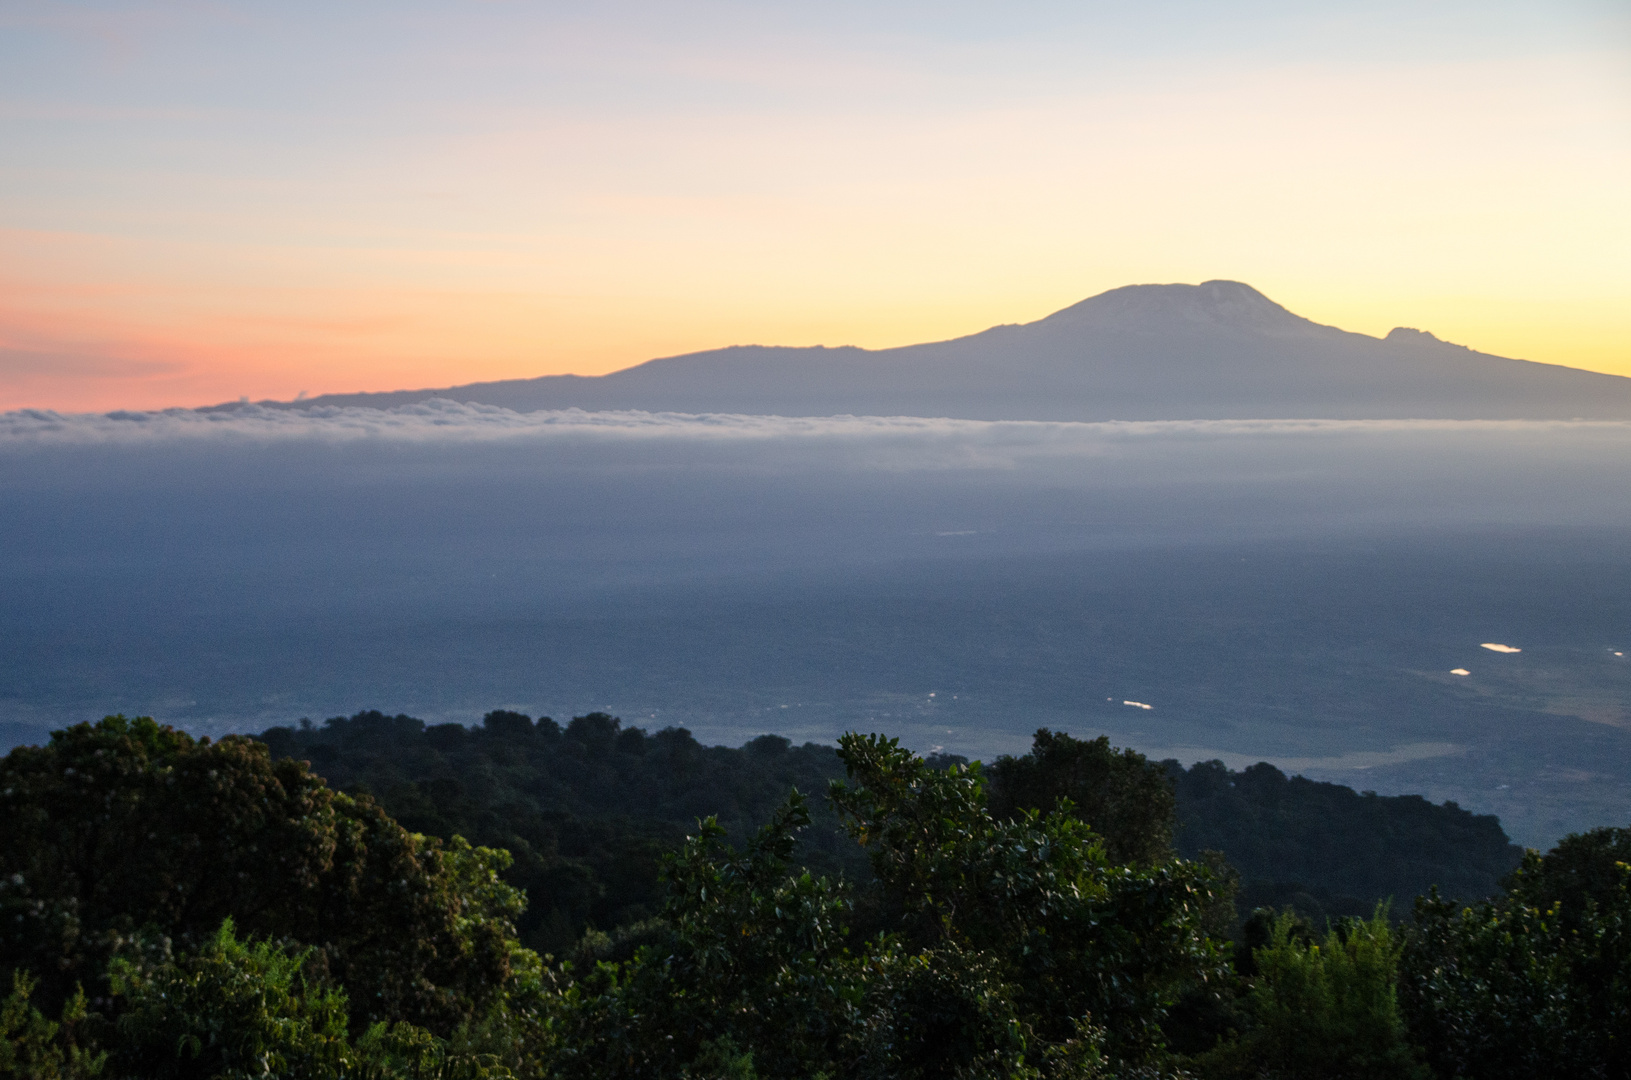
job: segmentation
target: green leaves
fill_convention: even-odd
[[[832,795],[853,834],[871,853],[875,872],[902,912],[901,939],[933,966],[978,956],[991,1016],[1009,1010],[1020,1033],[1017,1045],[1041,1062],[1092,1024],[1103,1027],[1110,1056],[1129,1062],[1143,1061],[1162,1048],[1161,1021],[1184,987],[1221,976],[1223,958],[1205,935],[1204,918],[1212,897],[1210,871],[1172,858],[1149,866],[1112,865],[1100,838],[1075,816],[1068,798],[1044,814],[1033,808],[1001,821],[987,810],[984,779],[978,767],[932,768],[889,739],[851,734],[840,739],[840,753],[853,779],[833,786]],[[898,1022],[907,1026],[936,1012],[922,1003],[901,1013]]]
[[[240,942],[230,919],[194,954],[153,963],[121,955],[110,967],[110,986],[125,1008],[119,1019],[115,1063],[121,1074],[163,1080],[235,1080],[377,1078],[472,1080],[503,1080],[511,1075],[493,1055],[461,1051],[427,1031],[404,1022],[375,1024],[353,1043],[348,1036],[347,996],[344,990],[307,977],[304,968],[313,953],[266,941]]]
[[[0,1004],[0,1078],[26,1080],[92,1080],[103,1073],[107,1054],[82,1045],[75,1035],[87,1016],[84,994],[76,991],[63,1008],[61,1023],[48,1020],[31,1002],[35,979],[19,971],[13,976],[12,991]]]
[[[269,942],[240,943],[229,918],[196,955],[149,966],[121,956],[114,959],[109,971],[112,994],[124,1000],[125,1010],[118,1022],[120,1068],[147,1077],[222,1077],[237,1080],[275,1076],[336,1077],[345,1075],[355,1056],[347,1040],[346,994],[340,989],[308,983],[301,971],[312,951],[293,952]]]
[[[1568,838],[1544,858],[1532,852],[1508,881],[1506,896],[1461,909],[1433,895],[1417,900],[1417,935],[1406,955],[1402,992],[1413,1026],[1440,1072],[1500,1079],[1546,1075],[1621,1077],[1631,1075],[1631,829],[1601,829]]]
[[[1090,825],[1103,841],[1107,855],[1116,863],[1154,864],[1170,859],[1177,800],[1164,767],[1129,749],[1115,750],[1104,735],[1086,742],[1045,728],[1036,731],[1031,752],[1021,757],[1002,756],[991,767],[991,811],[999,819],[1011,818],[1026,810],[1049,812],[1068,802],[1069,813]]]
[[[1399,945],[1380,907],[1370,920],[1346,920],[1315,941],[1295,934],[1296,918],[1288,911],[1274,922],[1269,943],[1253,953],[1257,974],[1245,1003],[1253,1025],[1238,1046],[1228,1046],[1209,1056],[1210,1071],[1225,1074],[1294,1078],[1298,1080],[1399,1080],[1427,1074],[1413,1054],[1395,994]]]
[[[197,740],[144,718],[111,717],[56,733],[47,747],[16,749],[0,765],[0,940],[0,978],[22,969],[40,977],[40,995],[50,1008],[66,1001],[75,983],[94,985],[119,945],[148,930],[170,937],[182,953],[203,946],[227,917],[252,936],[298,941],[314,948],[309,964],[352,989],[364,1020],[406,1019],[446,1034],[489,1007],[506,980],[520,897],[495,876],[507,856],[454,841],[449,845],[407,832],[367,798],[335,793],[297,760],[272,761],[264,745],[248,739]]]
[[[811,807],[797,791],[740,848],[709,818],[666,860],[663,910],[640,927],[586,941],[570,965],[522,949],[514,934],[524,897],[504,879],[509,853],[407,832],[368,799],[333,792],[296,760],[276,761],[249,739],[197,740],[146,721],[115,718],[61,732],[48,747],[12,753],[0,766],[0,797],[18,825],[0,836],[0,960],[50,975],[63,1001],[73,978],[108,978],[120,1075],[155,1077],[640,1077],[1048,1078],[1147,1073],[1167,1061],[1161,1025],[1180,996],[1206,992],[1223,974],[1222,956],[1205,931],[1219,896],[1213,871],[1145,844],[1146,859],[1119,861],[1079,814],[1071,794],[993,814],[980,767],[936,767],[881,736],[846,735],[840,749],[848,780],[832,787],[831,802],[877,874],[862,936],[849,883],[796,868]],[[67,1047],[31,1005],[10,1007],[19,1046]],[[1058,737],[1050,744],[1073,769],[1106,748]],[[1091,777],[1066,771],[1076,795],[1102,801]],[[1111,769],[1148,779],[1139,760],[1111,753]]]
[[[842,884],[788,870],[796,831],[809,823],[804,799],[796,792],[740,853],[723,844],[723,830],[710,818],[667,863],[670,895],[663,913],[668,932],[625,965],[601,964],[569,991],[558,1067],[568,1076],[685,1077],[717,1057],[740,1075],[803,1076],[856,1056],[864,966],[844,949],[844,919],[849,903]],[[751,1048],[751,1061],[725,1052],[731,1048]]]

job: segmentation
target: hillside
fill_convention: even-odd
[[[324,395],[282,407],[361,406],[387,408],[439,398],[526,411],[566,408],[791,415],[902,415],[994,420],[1104,421],[1266,418],[1417,419],[1631,419],[1631,379],[1479,353],[1420,331],[1398,327],[1381,339],[1318,324],[1294,314],[1242,282],[1211,281],[1198,285],[1133,285],[1100,294],[1030,324],[999,326],[955,340],[888,349],[742,346],[659,359],[600,377],[565,375],[401,392]]]
[[[829,781],[845,776],[834,747],[764,735],[738,749],[703,746],[682,728],[649,733],[600,713],[579,717],[565,725],[501,710],[473,729],[372,712],[301,728],[275,727],[260,735],[275,756],[305,759],[336,788],[372,794],[391,815],[414,831],[508,848],[517,859],[509,876],[531,899],[519,925],[523,941],[543,950],[567,951],[587,927],[607,931],[650,917],[659,908],[658,857],[712,814],[738,843],[767,821],[792,787],[810,796],[815,825],[802,842],[798,858],[813,869],[867,881],[867,862],[823,798]],[[1285,775],[1265,764],[1235,773],[1212,761],[1186,770],[1173,760],[1161,764],[1177,793],[1176,847],[1186,858],[1220,849],[1242,876],[1241,905],[1291,906],[1320,924],[1326,916],[1366,914],[1382,899],[1395,898],[1395,914],[1404,915],[1411,899],[1436,884],[1447,894],[1469,900],[1493,894],[1520,856],[1494,819],[1412,796],[1383,797]]]

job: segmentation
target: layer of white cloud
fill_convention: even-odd
[[[1274,420],[1093,423],[995,422],[907,417],[783,417],[580,411],[518,413],[496,407],[435,401],[393,409],[335,408],[61,414],[36,410],[0,414],[0,494],[21,530],[0,551],[10,562],[102,557],[152,568],[175,560],[178,534],[216,559],[327,564],[359,552],[360,573],[375,573],[382,549],[406,563],[454,566],[521,553],[566,568],[550,580],[568,583],[606,572],[641,580],[672,574],[676,564],[734,574],[747,567],[809,567],[944,554],[1019,555],[1099,546],[1313,535],[1381,535],[1432,529],[1631,527],[1631,423]]]
[[[26,442],[47,444],[133,442],[203,438],[237,440],[306,439],[323,440],[380,439],[457,441],[525,437],[617,436],[726,440],[790,438],[813,442],[865,438],[966,441],[1067,452],[1072,448],[1151,440],[1204,440],[1238,437],[1423,435],[1526,438],[1566,436],[1631,440],[1631,421],[1290,420],[1211,420],[1094,422],[992,421],[893,416],[795,417],[631,411],[589,412],[579,409],[517,412],[500,407],[436,399],[389,409],[351,407],[271,408],[252,404],[216,411],[177,410],[70,413],[31,409],[0,413],[0,447]]]

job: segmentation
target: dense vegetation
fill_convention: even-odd
[[[1631,830],[1602,829],[1529,856],[1492,898],[1464,907],[1427,895],[1405,925],[1382,914],[1315,927],[1292,911],[1252,913],[1231,942],[1233,873],[1220,863],[1177,858],[1169,769],[1104,744],[1042,732],[1032,753],[991,767],[920,759],[881,736],[846,735],[834,753],[844,774],[819,802],[785,790],[760,828],[747,828],[764,788],[740,783],[732,826],[706,819],[666,853],[649,916],[613,935],[590,932],[562,960],[538,955],[517,939],[524,895],[500,878],[510,861],[503,852],[409,832],[363,791],[335,792],[296,758],[274,758],[267,739],[196,740],[145,720],[114,718],[56,733],[47,747],[17,749],[0,763],[0,972],[11,992],[0,1004],[0,1077],[1038,1077],[1631,1077]],[[800,844],[819,807],[865,859],[868,881],[810,871],[810,863],[850,858],[824,841]],[[537,740],[541,726],[501,716],[482,729]],[[611,734],[609,750],[635,739],[602,717],[579,728]],[[594,794],[560,822],[596,823]],[[817,754],[775,742],[773,759]],[[683,783],[645,805],[682,800]],[[618,774],[607,761],[585,773]]]
[[[1393,899],[1395,916],[1407,915],[1412,898],[1437,886],[1445,895],[1471,901],[1496,894],[1501,879],[1517,867],[1523,852],[1509,841],[1495,816],[1473,814],[1450,803],[1438,806],[1417,795],[1384,797],[1340,785],[1287,776],[1265,762],[1234,773],[1215,761],[1196,764],[1186,771],[1167,761],[1168,774],[1174,783],[1179,823],[1177,849],[1191,859],[1208,850],[1222,851],[1242,876],[1241,907],[1247,911],[1260,906],[1291,906],[1317,923],[1327,916],[1369,914],[1380,900]]]
[[[738,845],[768,820],[790,788],[817,795],[846,774],[836,748],[763,735],[740,748],[704,747],[681,728],[649,734],[598,712],[560,724],[497,711],[473,729],[369,712],[312,726],[270,729],[261,736],[275,756],[306,760],[336,788],[369,795],[412,831],[508,850],[515,861],[504,877],[530,898],[519,927],[522,942],[541,951],[563,954],[591,927],[608,932],[653,916],[660,902],[661,852],[674,849],[700,818],[715,816]],[[1004,758],[990,765],[992,812],[1007,817],[1021,806],[1045,810],[1067,794],[1119,862],[1220,851],[1240,875],[1242,913],[1259,906],[1291,906],[1318,925],[1329,915],[1368,916],[1379,901],[1394,899],[1396,916],[1407,914],[1411,899],[1437,884],[1447,896],[1475,899],[1491,896],[1522,856],[1494,819],[1412,796],[1382,797],[1284,775],[1268,764],[1233,773],[1217,763],[1149,768],[1139,755],[1043,731],[1029,756]],[[863,883],[871,877],[864,853],[846,835],[833,808],[817,799],[795,856],[800,865]]]
[[[231,917],[243,933],[299,940],[318,950],[309,962],[350,988],[365,1019],[403,1019],[446,1030],[481,1010],[503,980],[509,962],[502,929],[520,908],[520,897],[495,879],[507,858],[456,840],[445,843],[408,832],[370,800],[335,792],[297,760],[273,761],[261,746],[241,737],[202,743],[148,720],[115,720],[60,731],[45,748],[15,748],[5,760],[0,797],[0,862],[10,879],[0,884],[0,944],[10,965],[30,971],[48,1000],[61,1001],[76,984],[87,984],[148,928],[160,927],[170,949],[193,951]]]
[[[771,818],[791,789],[817,795],[845,773],[835,749],[766,735],[739,749],[702,746],[685,731],[670,729],[651,735],[599,713],[574,719],[563,729],[552,720],[494,711],[474,730],[451,724],[427,727],[416,719],[370,712],[312,727],[271,729],[260,736],[275,757],[306,760],[336,788],[369,795],[409,830],[445,838],[460,835],[479,845],[506,849],[514,859],[505,879],[526,892],[530,903],[519,924],[521,940],[539,951],[564,953],[591,927],[606,931],[653,917],[663,901],[659,878],[662,854],[676,849],[702,818],[715,816],[730,841],[740,845]],[[810,807],[814,822],[799,845],[799,861],[820,873],[868,874],[865,855],[843,832],[833,809],[821,799]]]

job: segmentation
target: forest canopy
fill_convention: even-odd
[[[738,844],[767,822],[790,788],[815,795],[846,774],[836,747],[763,735],[738,748],[703,746],[683,728],[649,733],[597,712],[566,723],[497,710],[476,727],[425,724],[408,716],[366,712],[316,725],[273,728],[259,736],[276,756],[306,760],[337,789],[368,794],[409,829],[510,851],[515,861],[505,879],[528,894],[530,906],[519,922],[522,941],[542,951],[563,953],[590,927],[606,933],[656,914],[662,851],[674,849],[700,818],[714,816]],[[1395,916],[1407,915],[1412,898],[1437,885],[1445,895],[1470,900],[1491,896],[1522,857],[1495,819],[1413,796],[1381,797],[1285,774],[1265,763],[1236,773],[1216,763],[1151,762],[1102,738],[1083,740],[1044,730],[1028,755],[1001,758],[987,767],[993,813],[1009,815],[1021,807],[1048,810],[1063,795],[1104,838],[1114,859],[1145,860],[1174,852],[1192,860],[1218,850],[1239,875],[1242,915],[1259,906],[1291,906],[1318,924],[1328,916],[1368,916],[1379,902],[1392,899]],[[872,874],[863,853],[845,834],[832,807],[817,799],[796,853],[801,866],[866,882]],[[944,766],[964,759],[930,757]]]
[[[79,725],[0,760],[0,809],[15,826],[0,836],[1,1077],[1037,1077],[1625,1077],[1631,1064],[1631,830],[1601,829],[1528,856],[1489,897],[1458,905],[1429,892],[1402,923],[1385,912],[1313,922],[1293,908],[1236,913],[1237,870],[1219,856],[1181,857],[1183,774],[1100,741],[1041,731],[1032,754],[991,764],[920,758],[884,736],[848,734],[832,749],[761,738],[738,751],[699,748],[684,732],[641,733],[595,715],[564,729],[501,713],[473,732],[369,714],[320,728],[209,742],[138,718]],[[423,805],[500,823],[517,806],[554,828],[555,846],[532,851],[547,872],[616,870],[616,856],[576,867],[558,840],[592,846],[595,827],[635,840],[660,869],[639,919],[591,927],[554,956],[527,947],[520,937],[530,890],[504,880],[522,861],[453,833],[439,839],[395,820],[367,789],[390,762],[460,760],[464,773],[406,781]],[[1309,798],[1348,800],[1410,842],[1421,844],[1420,807],[1257,776],[1281,812]],[[618,809],[606,790],[663,754],[690,773]],[[341,792],[284,750],[304,736],[363,767]],[[698,801],[709,773],[735,815],[700,819],[672,841],[664,815]],[[544,787],[527,746],[550,744],[587,779]],[[532,777],[557,808],[527,808],[501,778]],[[805,794],[785,779],[819,779],[827,751],[841,775]],[[1468,836],[1485,835],[1478,818],[1439,807]],[[1261,810],[1269,798],[1246,784],[1243,806]],[[621,879],[578,876],[579,890]]]

